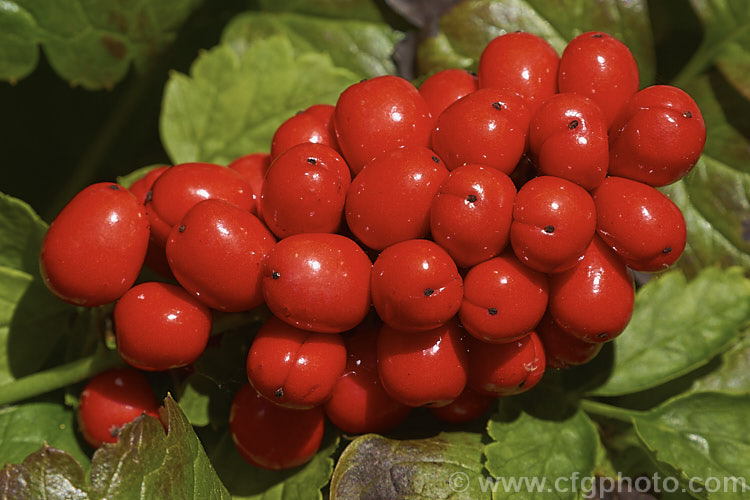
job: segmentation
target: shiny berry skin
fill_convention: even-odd
[[[639,74],[636,62],[627,46],[615,38],[605,33],[592,31],[584,33],[570,41],[562,54],[559,67],[558,81],[559,93],[574,92],[594,100],[604,113],[609,127],[624,108],[628,100],[639,90]]]
[[[546,315],[535,329],[544,347],[547,368],[562,369],[587,363],[595,358],[604,344],[586,342],[579,339],[561,329],[550,316]]]
[[[530,149],[541,175],[555,176],[569,180],[588,190],[596,188],[604,179],[607,173],[609,158],[609,148],[606,117],[597,104],[582,95],[570,93],[556,95],[546,100],[537,110],[530,121],[529,140]]]
[[[381,328],[377,344],[378,367],[380,379],[387,393],[395,400],[411,407],[428,406],[444,406],[458,398],[465,388],[467,373],[467,359],[462,330],[454,320],[436,329],[417,333],[404,332],[385,325]]]
[[[126,368],[107,371],[97,375],[88,382],[81,393],[77,415],[80,430],[87,443],[96,449],[105,442],[116,443],[120,427],[145,413],[159,419],[159,404],[144,373]]]
[[[509,396],[526,392],[535,386],[541,379],[545,371],[546,366],[544,349],[540,340],[536,333],[532,331],[525,336],[508,343],[491,344],[485,343],[471,337],[467,338],[467,347],[469,367],[468,378],[468,387],[481,394],[492,396]]]
[[[486,342],[508,342],[523,336],[533,329],[542,317],[547,306],[548,298],[548,280],[544,274],[524,266],[509,250],[501,255],[472,267],[466,275],[464,281],[464,296],[459,313],[459,317],[465,329],[473,336]]]
[[[275,239],[262,222],[249,212],[223,201],[214,199],[201,202],[193,207],[172,231],[166,246],[167,257],[171,268],[180,284],[203,303],[212,308],[228,312],[246,311],[263,303],[261,286],[262,272],[262,262],[275,243]]]
[[[512,248],[519,260],[531,268],[546,273],[557,273],[573,267],[582,257],[594,234],[596,225],[596,213],[594,203],[588,192],[578,185],[564,179],[550,176],[543,176],[530,180],[519,191],[516,197],[510,234]]]
[[[305,143],[293,146],[282,153],[273,161],[267,173],[263,187],[261,205],[264,220],[271,231],[279,238],[301,233],[336,232],[341,225],[346,195],[351,182],[351,175],[348,167],[342,157],[333,148],[321,144]]]
[[[479,164],[494,168],[506,174],[512,172],[525,150],[530,116],[522,98],[511,90],[484,88],[467,95],[451,105],[438,117],[432,137],[432,147],[450,170],[466,164]]]
[[[232,169],[209,163],[184,163],[170,168],[155,181],[151,190],[151,199],[146,204],[152,226],[152,237],[157,243],[165,245],[172,227],[176,226],[193,206],[206,199],[217,199],[225,201],[249,212],[255,212],[255,202],[252,189],[240,174]]]
[[[250,187],[255,201],[255,210],[249,210],[261,217],[260,201],[260,197],[267,170],[270,166],[271,158],[269,153],[253,153],[236,159],[229,164],[228,168],[234,170],[240,174]]]
[[[380,318],[394,329],[413,332],[435,329],[449,321],[458,311],[463,297],[463,281],[455,264],[448,253],[435,243],[429,240],[417,239],[398,243],[388,247],[380,253],[372,268],[371,288],[373,305]]]
[[[419,92],[423,96],[429,107],[432,117],[436,118],[451,104],[464,96],[477,90],[478,88],[478,81],[476,76],[462,69],[445,69],[434,74],[429,77],[423,82],[419,88]]]
[[[530,111],[533,112],[540,103],[557,92],[557,78],[560,59],[554,48],[544,39],[531,33],[515,32],[501,35],[489,42],[481,54],[478,67],[479,86],[512,90],[524,98]]]
[[[370,259],[354,241],[341,235],[324,233],[305,233],[291,236],[280,241],[272,248],[263,264],[263,293],[267,306],[275,316],[287,323],[301,329],[324,333],[337,333],[352,329],[364,319],[370,308],[370,277],[372,266]]]
[[[348,192],[345,207],[345,216],[349,228],[359,241],[373,249],[380,250],[400,241],[427,237],[430,227],[430,207],[434,196],[437,192],[441,183],[448,175],[448,171],[441,160],[432,150],[421,147],[405,147],[388,151],[369,163],[353,180]]]
[[[195,361],[203,352],[208,341],[212,323],[211,310],[182,288],[171,284],[152,282],[146,282],[135,286],[125,293],[116,304],[114,310],[114,321],[118,350],[122,358],[134,367],[144,370],[159,371],[185,366]]]
[[[334,115],[334,119],[339,145],[344,158],[355,176],[372,159],[392,149],[406,146],[428,147],[433,121],[427,103],[415,87],[407,80],[396,76],[384,75],[360,82],[349,87],[339,96]]]
[[[293,146],[305,143],[312,143],[319,144],[334,148],[337,143],[335,137],[328,128],[328,124],[313,114],[302,112],[289,118],[280,125],[274,134],[271,144],[271,150],[270,154],[272,159],[276,159],[280,155]]]
[[[344,337],[347,353],[347,360],[345,369],[335,386],[331,397],[324,406],[327,417],[336,427],[349,434],[359,434],[372,432],[383,433],[389,432],[404,420],[410,412],[412,408],[394,400],[385,392],[379,378],[377,367],[377,340],[381,323],[371,320],[366,320]]]
[[[610,341],[619,335],[626,327],[632,314],[634,302],[634,289],[633,280],[623,262],[599,237],[595,236],[585,253],[583,259],[574,268],[561,273],[550,275],[549,313],[558,325],[568,333],[584,341],[598,343]]]
[[[265,398],[281,406],[298,409],[312,408],[323,403],[331,396],[334,386],[346,367],[347,353],[341,336],[316,333],[300,330],[272,316],[260,328],[251,345],[246,365],[248,379],[252,386]]]
[[[516,189],[510,177],[497,170],[479,165],[464,165],[453,170],[440,186],[432,202],[430,214],[431,235],[435,242],[445,249],[459,267],[469,267],[499,255],[508,244]]]
[[[250,384],[244,384],[235,396],[230,409],[229,426],[232,439],[237,449],[244,459],[256,466],[269,470],[279,470],[292,468],[304,464],[314,456],[320,447],[324,432],[325,416],[321,406],[301,411],[278,406],[259,395]]]
[[[686,93],[678,88],[665,85],[658,85],[643,89],[632,97],[612,128],[611,133],[610,160],[610,175],[628,178],[658,187],[673,183],[685,176],[694,167],[702,152],[706,138],[706,130],[703,117],[695,101]]]
[[[134,283],[142,267],[147,249],[149,237],[149,223],[144,208],[132,194],[123,187],[113,183],[99,183],[84,188],[60,212],[50,226],[42,242],[40,256],[40,271],[45,284],[57,297],[71,304],[89,307],[110,303],[124,294]]]
[[[152,237],[150,238],[144,263],[147,267],[162,276],[168,279],[175,279],[169,267],[166,257],[164,245],[157,244]],[[152,186],[156,179],[170,167],[165,166],[154,168],[143,177],[133,183],[129,189],[136,197],[140,203],[145,204],[150,192]]]
[[[458,398],[446,406],[429,408],[430,412],[437,418],[442,421],[453,424],[458,424],[470,422],[477,419],[487,413],[495,400],[494,397],[479,393],[467,387]]]
[[[148,194],[156,179],[170,167],[167,166],[161,166],[155,168],[133,183],[128,189],[138,200],[141,204],[145,204]]]
[[[616,177],[609,177],[592,194],[596,206],[598,234],[620,257],[629,268],[639,271],[654,272],[666,269],[678,260],[686,244],[686,225],[681,210],[668,197],[649,185],[627,179]]]

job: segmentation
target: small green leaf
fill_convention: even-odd
[[[76,459],[65,451],[50,447],[45,444],[39,450],[29,455],[21,465],[6,465],[0,472],[0,498],[32,498],[82,500],[90,498],[86,492],[86,477],[83,469]]]
[[[34,211],[28,204],[16,198],[0,193],[0,266],[7,267],[23,271],[29,274],[38,275],[39,271],[39,255],[41,244],[47,229],[47,225]]]
[[[594,389],[591,394],[602,396],[616,396],[645,390],[672,380],[705,364],[735,342],[750,320],[750,283],[738,267],[723,271],[717,268],[707,268],[688,284],[682,272],[673,271],[654,278],[638,292],[633,315],[627,328],[615,342],[615,360],[610,376],[604,384]]]
[[[127,174],[116,178],[116,182],[124,187],[129,189],[135,182],[142,178],[151,171],[164,165],[160,164],[156,164],[139,168]]]
[[[489,498],[489,490],[482,489],[485,480],[482,462],[482,434],[459,432],[444,432],[434,437],[414,440],[395,440],[372,434],[357,437],[346,448],[339,459],[331,483],[331,500],[352,498],[471,499]]]
[[[166,86],[161,118],[161,132],[163,143],[174,163],[193,161],[205,161],[225,164],[243,155],[258,151],[267,151],[274,132],[278,125],[301,109],[317,103],[335,103],[340,92],[357,80],[357,76],[347,70],[335,67],[327,55],[315,53],[297,53],[287,37],[275,36],[256,42],[240,56],[227,45],[220,45],[199,57],[191,69],[191,77],[177,73],[173,74]]]
[[[719,499],[734,499],[747,498],[750,493],[750,404],[750,396],[705,392],[679,397],[647,413],[634,418],[635,429],[641,441],[647,448],[653,459],[678,473],[683,484],[692,488],[691,492],[704,498]]]

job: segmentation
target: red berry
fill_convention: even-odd
[[[248,379],[254,388],[267,399],[281,406],[300,409],[311,408],[323,403],[331,396],[334,386],[345,369],[347,354],[343,340],[339,335],[323,334],[300,330],[285,323],[272,316],[263,325],[255,336],[248,355],[246,366]]]
[[[114,183],[99,183],[84,188],[65,206],[52,223],[43,240],[40,255],[40,272],[47,287],[61,299],[75,305],[91,307],[106,304],[119,298],[133,285],[141,269],[147,250],[149,235],[149,225],[144,208],[128,190]]]
[[[458,69],[446,69],[433,74],[424,81],[419,88],[420,93],[428,104],[432,117],[437,118],[449,105],[468,94],[474,92],[478,87],[478,82],[476,76],[464,70]]]
[[[130,186],[129,190],[138,200],[141,204],[145,204],[148,194],[157,178],[169,168],[168,166],[162,166],[153,169],[136,181]]]
[[[159,404],[154,395],[147,379],[142,373],[132,369],[116,369],[99,374],[88,382],[81,393],[77,416],[81,433],[88,444],[95,448],[101,446],[104,442],[115,443],[121,427],[145,413],[158,419]]]
[[[305,233],[291,236],[280,241],[271,249],[263,265],[263,293],[267,305],[273,314],[290,325],[306,330],[327,333],[342,332],[353,328],[364,319],[370,308],[370,276],[372,265],[366,254],[355,242],[341,235],[324,233]]]
[[[535,329],[544,347],[547,368],[563,369],[572,366],[581,365],[589,362],[599,353],[603,345],[602,343],[592,343],[583,341],[566,332],[558,326],[550,316],[546,315]]]
[[[467,387],[458,398],[446,406],[429,408],[430,412],[437,418],[442,421],[454,424],[466,423],[477,419],[486,413],[490,408],[495,399],[494,397],[479,393]]]
[[[249,210],[257,214],[261,218],[260,198],[265,177],[271,161],[270,155],[266,153],[254,153],[238,158],[228,165],[229,168],[234,170],[240,174],[250,187],[255,201],[255,210]]]
[[[327,123],[319,118],[314,114],[302,112],[289,118],[278,127],[272,139],[270,155],[272,159],[276,159],[283,153],[293,146],[305,143],[312,143],[319,144],[334,148],[336,144],[335,135],[332,136]]]
[[[322,408],[318,407],[304,410],[295,410],[278,406],[259,395],[250,384],[244,384],[235,396],[230,410],[229,425],[233,441],[242,457],[253,465],[270,470],[289,469],[303,464],[311,459],[320,447],[324,431],[325,417]]]

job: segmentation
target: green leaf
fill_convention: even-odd
[[[691,493],[696,494],[703,498],[720,499],[735,499],[746,498],[750,492],[750,406],[750,398],[747,394],[734,396],[720,393],[705,392],[679,397],[654,410],[633,419],[637,434],[654,459],[679,474],[682,484],[692,487]],[[742,484],[735,483],[732,478],[742,479]],[[706,492],[705,488],[715,491]],[[738,487],[734,493],[732,487]]]
[[[750,321],[750,282],[744,277],[741,269],[735,267],[725,271],[715,268],[707,268],[688,284],[682,272],[673,271],[654,278],[638,292],[633,315],[627,328],[615,341],[615,360],[610,376],[604,384],[594,389],[591,394],[602,396],[616,396],[645,390],[672,380],[705,364],[733,343]]]
[[[360,78],[367,78],[396,72],[396,68],[391,58],[395,44],[403,37],[386,24],[362,21],[329,19],[290,13],[249,12],[234,18],[226,28],[222,37],[222,43],[230,46],[241,57],[244,52],[256,42],[277,34],[287,35],[298,52],[314,52],[327,53],[331,58],[334,65],[350,70]]]
[[[383,17],[376,3],[370,0],[286,0],[282,2],[275,0],[258,0],[262,10],[274,12],[293,12],[310,15],[328,17],[336,19],[351,19],[374,22],[383,22]]]
[[[691,390],[698,391],[720,391],[729,393],[746,394],[750,393],[750,336],[747,331],[743,338],[729,350],[720,356],[718,368],[696,380],[693,384]]]
[[[258,151],[267,151],[274,132],[278,125],[298,111],[316,103],[335,103],[341,91],[357,80],[357,76],[347,70],[335,67],[327,55],[315,53],[297,53],[288,38],[275,36],[255,43],[240,56],[227,45],[220,45],[199,57],[191,69],[191,77],[177,73],[173,74],[166,86],[160,125],[163,143],[174,163],[193,161],[205,161],[225,164],[240,156]]]
[[[28,204],[16,198],[0,193],[0,266],[16,269],[37,276],[39,272],[39,255],[41,244],[47,229],[47,225],[34,211]]]
[[[655,58],[647,6],[644,0],[629,1],[619,0],[592,3],[584,0],[576,0],[565,2],[551,2],[544,0],[468,0],[460,3],[440,19],[440,28],[445,37],[437,41],[427,40],[419,52],[419,68],[421,73],[429,73],[446,68],[445,63],[453,65],[460,62],[462,68],[475,69],[482,51],[488,42],[500,34],[521,30],[538,35],[548,40],[560,54],[568,41],[585,31],[598,30],[606,32],[621,40],[631,49],[639,67],[642,85],[652,83],[655,73]]]
[[[82,448],[76,432],[74,411],[59,404],[43,402],[36,402],[0,408],[0,466],[12,463],[19,463],[30,454],[41,448],[46,443],[55,448],[64,449],[69,453],[80,463],[88,469],[90,460]]]
[[[110,88],[125,76],[132,62],[141,71],[167,45],[173,40],[176,31],[188,15],[200,4],[200,0],[143,1],[135,5],[127,2],[113,2],[106,0],[60,0],[53,2],[37,2],[30,0],[3,0],[0,4],[0,80],[16,81],[30,74],[38,62],[40,45],[52,66],[60,76],[75,85],[81,85],[89,89]]]
[[[485,480],[482,462],[482,434],[459,432],[444,432],[434,437],[415,440],[395,440],[372,434],[356,437],[346,448],[339,459],[331,483],[331,500],[355,498],[472,499],[489,498],[489,491],[481,488]]]
[[[53,499],[64,498],[68,500],[81,500],[90,498],[85,491],[86,476],[82,467],[72,456],[65,451],[50,447],[44,444],[41,449],[29,455],[21,465],[6,465],[0,472],[0,498],[36,498]]]
[[[130,173],[116,178],[116,182],[124,187],[129,189],[135,182],[142,178],[151,171],[164,165],[160,164],[151,165],[142,167],[131,172]]]
[[[488,431],[494,442],[486,446],[487,469],[496,480],[494,498],[540,499],[547,498],[577,498],[588,492],[575,491],[576,484],[568,480],[578,473],[581,478],[592,477],[597,460],[600,444],[596,427],[586,414],[579,410],[566,413],[559,408],[556,420],[541,419],[525,412],[511,420],[500,414],[494,415],[488,424]],[[565,477],[566,481],[561,482],[557,479]],[[530,480],[525,484],[524,479]]]

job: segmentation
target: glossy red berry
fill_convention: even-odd
[[[169,168],[168,166],[161,166],[153,169],[136,181],[130,186],[129,190],[141,204],[145,204],[148,194],[157,178]]]
[[[482,342],[472,337],[467,338],[467,345],[469,369],[468,376],[468,387],[482,394],[490,396],[509,396],[526,392],[535,386],[541,379],[545,371],[546,366],[544,349],[540,340],[536,333],[532,331],[525,336],[511,342],[492,344]]]
[[[246,365],[248,379],[253,387],[265,398],[281,406],[300,409],[310,408],[322,404],[331,396],[334,386],[343,372],[346,364],[347,354],[342,338],[338,335],[323,334],[300,330],[283,322],[277,318],[271,316],[260,328],[251,345]]]
[[[393,399],[411,407],[428,406],[444,406],[458,398],[465,388],[467,372],[467,357],[462,336],[463,332],[456,321],[452,321],[436,329],[424,332],[414,333],[399,331],[384,324],[379,334],[377,348],[379,376],[384,388]]]
[[[500,171],[479,165],[465,165],[453,170],[441,185],[432,202],[430,214],[431,235],[435,242],[445,249],[459,267],[469,267],[499,255],[508,243],[516,189],[511,179]]]
[[[481,54],[478,67],[479,86],[512,90],[524,98],[530,111],[533,112],[540,103],[557,92],[557,78],[560,59],[554,48],[544,39],[531,33],[515,32],[501,35],[489,42]]]
[[[494,168],[506,174],[512,172],[525,150],[530,116],[522,98],[513,91],[504,89],[483,88],[465,96],[451,105],[438,117],[432,137],[432,147],[450,170],[466,164],[479,164]]]
[[[641,90],[630,99],[612,128],[610,154],[610,175],[625,177],[654,186],[663,186],[675,182],[683,177],[694,167],[702,152],[706,138],[706,129],[702,115],[696,103],[687,93],[678,88],[665,85],[657,85]]]
[[[535,329],[544,347],[547,368],[561,369],[584,364],[594,359],[604,344],[586,342],[566,332],[558,326],[550,316],[546,315]]]
[[[274,134],[271,144],[271,158],[276,159],[280,155],[293,146],[305,143],[313,143],[335,148],[336,144],[335,135],[331,135],[331,133],[326,122],[320,119],[314,114],[302,112],[289,118],[280,125]]]
[[[249,212],[223,201],[211,199],[196,204],[172,230],[166,248],[167,256],[171,268],[180,284],[207,306],[218,310],[232,312],[249,310],[263,303],[261,286],[262,272],[261,263],[274,245],[275,239],[262,222]]]
[[[84,188],[62,210],[51,224],[42,242],[40,256],[40,271],[45,284],[58,298],[75,305],[91,307],[110,303],[124,294],[134,283],[142,267],[148,246],[149,226],[144,208],[128,190],[114,183],[99,183]]]
[[[459,313],[459,317],[465,329],[473,336],[486,342],[508,342],[525,335],[534,328],[544,314],[548,300],[548,280],[544,274],[524,266],[509,250],[501,255],[472,267],[466,275],[464,282],[464,296]]]
[[[628,100],[639,90],[639,74],[636,62],[627,46],[612,36],[601,32],[586,32],[571,40],[562,54],[559,67],[558,85],[560,93],[574,92],[592,99],[603,110],[609,127],[624,108]]]
[[[573,93],[556,94],[542,103],[531,119],[529,134],[530,149],[541,175],[555,176],[569,180],[588,190],[596,188],[604,179],[607,173],[609,158],[609,148],[606,117],[597,104],[589,98]]]
[[[272,248],[263,264],[263,293],[267,305],[273,314],[290,325],[306,330],[325,333],[343,332],[353,328],[365,318],[370,308],[370,276],[372,265],[366,254],[354,241],[341,235],[324,233],[305,233],[291,236],[280,241]]]
[[[392,149],[406,146],[428,147],[433,120],[426,102],[415,87],[407,80],[395,76],[385,75],[360,82],[349,87],[340,96],[336,105],[334,118],[338,141],[343,155],[355,176],[372,159]]]
[[[262,189],[267,170],[270,166],[271,158],[269,153],[253,153],[241,157],[231,162],[228,166],[230,169],[234,170],[240,174],[250,187],[255,201],[255,210],[249,210],[255,213],[260,217],[262,216],[260,206]]]
[[[145,413],[159,419],[159,404],[146,377],[142,373],[132,369],[117,369],[104,372],[91,379],[84,388],[80,396],[77,418],[81,433],[88,444],[96,448],[106,442],[115,443],[121,427]]]
[[[567,332],[583,341],[592,342],[607,342],[618,336],[626,327],[632,314],[634,299],[633,280],[621,259],[596,235],[586,251],[582,260],[572,269],[550,276],[549,312],[557,324]]]
[[[602,239],[619,255],[627,266],[638,271],[653,272],[663,270],[675,263],[682,253],[686,244],[686,225],[681,210],[666,196],[651,186],[624,178],[609,177],[592,194],[595,203],[597,215],[597,230]]]
[[[463,296],[463,281],[455,264],[447,252],[434,242],[428,240],[418,239],[404,241],[391,246],[382,251],[373,266],[371,284],[373,305],[380,318],[392,328],[405,331],[420,331],[431,330],[445,324],[458,312]]]
[[[144,262],[147,267],[162,276],[168,279],[175,279],[168,264],[166,257],[164,245],[156,242],[154,238],[150,238]],[[151,188],[156,179],[170,167],[163,166],[154,169],[149,172],[143,177],[133,183],[129,189],[136,197],[140,203],[145,204],[150,195]]]
[[[324,433],[325,417],[321,406],[301,411],[278,406],[259,395],[250,384],[244,384],[233,399],[230,412],[229,426],[233,442],[244,459],[256,466],[270,470],[279,470],[292,468],[303,464],[311,459],[320,447]]]
[[[487,413],[495,400],[494,396],[489,396],[477,392],[467,387],[458,398],[446,406],[429,408],[430,412],[438,419],[447,423],[458,424],[470,422],[479,418]]]
[[[336,232],[341,225],[346,194],[351,182],[350,171],[342,157],[333,148],[321,144],[305,143],[293,146],[282,153],[274,160],[267,173],[263,187],[261,205],[264,220],[271,231],[279,238],[301,233],[309,233]]]
[[[596,214],[594,203],[588,192],[578,185],[564,179],[550,176],[543,176],[530,180],[519,191],[516,197],[510,234],[511,244],[516,255],[524,264],[533,269],[547,273],[556,273],[573,267],[581,259],[595,232]]]
[[[400,241],[427,237],[430,227],[430,207],[434,196],[437,192],[441,183],[448,175],[448,171],[438,156],[433,151],[423,147],[405,147],[388,151],[366,165],[364,169],[354,178],[348,192],[345,207],[345,216],[349,228],[356,238],[370,248],[380,250]]]
[[[420,93],[428,104],[432,117],[436,118],[452,103],[478,89],[478,81],[476,76],[464,70],[458,69],[446,69],[433,74],[424,81],[419,88]]]

